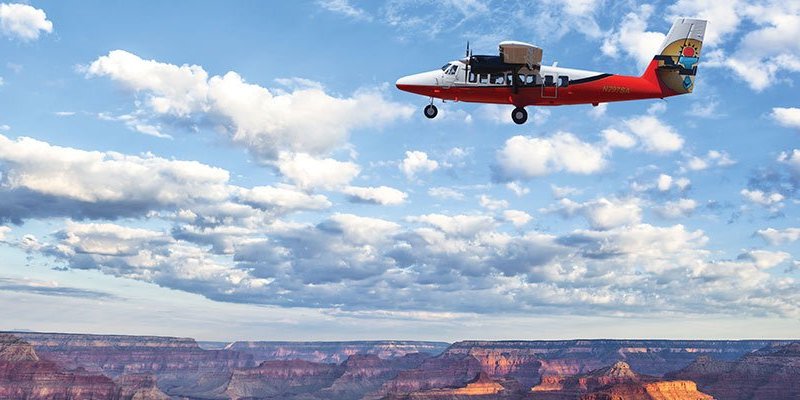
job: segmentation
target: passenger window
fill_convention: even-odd
[[[488,75],[486,74],[481,74],[480,77],[480,83],[483,84],[487,84],[488,82]]]
[[[526,75],[525,79],[525,83],[528,85],[534,85],[536,82],[535,75]]]
[[[470,83],[476,83],[478,79],[477,75],[471,72],[470,71],[469,77],[468,79]]]
[[[513,81],[513,75],[512,73],[508,73],[506,76],[506,84],[508,85],[512,85]]]
[[[554,86],[555,86],[555,81],[553,76],[551,75],[546,75],[544,81],[544,86],[549,86],[547,87]]]
[[[566,76],[559,76],[559,87],[568,87],[569,85],[569,78]]]

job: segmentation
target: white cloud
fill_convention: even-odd
[[[627,128],[638,137],[642,144],[645,151],[657,153],[663,153],[676,151],[682,149],[685,140],[669,125],[660,120],[656,117],[651,115],[646,115],[629,119],[624,122]]]
[[[439,164],[437,161],[429,159],[427,153],[420,151],[406,151],[406,157],[399,166],[400,170],[405,174],[408,179],[414,179],[419,172],[433,172],[439,168]]]
[[[742,254],[737,258],[744,260],[752,261],[756,268],[761,269],[767,269],[772,268],[791,258],[791,255],[785,252],[777,252],[761,250],[752,250]]]
[[[151,155],[131,156],[113,152],[84,151],[71,148],[55,146],[34,139],[23,137],[13,140],[0,135],[0,158],[7,168],[3,183],[8,188],[22,188],[44,194],[68,198],[86,202],[125,201],[132,202],[150,200],[163,204],[185,203],[194,200],[219,200],[227,197],[229,172],[193,161],[168,160]]]
[[[41,32],[51,33],[53,29],[53,23],[47,19],[46,13],[44,11],[25,4],[13,3],[12,4],[2,3],[0,6],[0,30],[5,35],[18,38],[22,40],[27,41],[38,39]]]
[[[667,202],[661,206],[655,207],[655,211],[662,217],[671,219],[690,216],[697,206],[697,202],[692,199],[681,198],[677,200]]]
[[[561,171],[582,174],[591,174],[601,171],[607,163],[602,150],[591,144],[582,141],[571,133],[559,132],[549,137],[541,138],[537,137],[515,136],[507,140],[503,148],[498,151],[496,157],[497,163],[495,173],[498,180],[525,180]]]
[[[7,226],[4,226],[0,225],[0,242],[1,242],[5,241],[6,237],[6,236],[11,230],[11,228]]]
[[[349,184],[360,172],[360,168],[357,164],[347,161],[340,161],[328,158],[322,159],[303,153],[296,153],[282,152],[276,162],[277,167],[281,174],[298,186],[304,189],[325,189],[332,190]]]
[[[483,231],[489,231],[495,227],[494,219],[488,216],[480,215],[457,215],[451,216],[440,214],[428,214],[426,215],[407,217],[408,222],[424,223],[433,226],[447,234],[462,236],[474,236]]]
[[[684,171],[695,171],[704,170],[713,167],[728,167],[736,164],[736,161],[732,159],[728,153],[724,151],[709,150],[705,156],[691,156],[684,162],[681,169]]]
[[[793,168],[795,171],[800,172],[800,149],[794,149],[791,153],[785,152],[781,152],[777,159],[778,162],[786,164]]]
[[[597,119],[598,119],[606,115],[608,107],[608,103],[601,103],[596,106],[594,106],[589,110],[589,114],[592,118]]]
[[[657,180],[657,184],[656,186],[658,190],[664,192],[664,191],[668,191],[671,187],[673,182],[673,178],[671,176],[664,174],[660,174]]]
[[[348,186],[341,191],[350,197],[351,201],[371,203],[383,205],[398,205],[404,203],[407,197],[407,194],[397,189],[385,186],[373,187],[362,187]]]
[[[5,124],[1,125],[0,126],[0,131],[8,131],[12,128],[8,125]]]
[[[542,210],[548,212],[556,212],[565,217],[570,217],[577,214],[583,216],[593,229],[602,230],[608,230],[616,227],[636,225],[641,221],[642,211],[639,200],[635,198],[625,199],[614,199],[600,198],[582,203],[578,203],[565,198],[560,200],[556,205],[548,209]]]
[[[782,126],[793,128],[800,128],[800,108],[786,108],[774,107],[770,116]]]
[[[533,217],[527,213],[523,211],[517,210],[503,210],[503,219],[511,223],[516,227],[521,227],[525,225],[533,219]]]
[[[781,81],[778,75],[782,72],[800,72],[800,43],[793,39],[800,36],[800,8],[794,2],[779,2],[775,1],[758,4],[747,4],[739,10],[741,18],[746,19],[757,27],[743,35],[732,53],[728,55],[721,51],[716,54],[709,66],[723,66],[730,69],[751,87],[754,91],[761,91]],[[754,74],[741,60],[747,60],[760,66],[760,73]]]
[[[414,112],[412,107],[387,100],[380,89],[364,89],[356,91],[351,97],[335,97],[328,94],[318,85],[300,84],[291,92],[272,90],[246,82],[236,72],[229,72],[222,76],[210,76],[200,65],[176,65],[143,59],[134,54],[121,50],[115,50],[91,63],[87,70],[88,76],[105,76],[136,92],[146,95],[146,107],[157,117],[179,118],[193,123],[207,121],[228,133],[230,140],[245,147],[257,158],[267,161],[273,160],[283,151],[302,152],[312,154],[325,154],[343,145],[353,129],[378,128],[399,119],[408,118]]]
[[[508,208],[509,204],[507,200],[496,200],[486,195],[481,195],[479,198],[479,204],[483,207],[491,211],[495,211]]]
[[[647,31],[647,21],[654,12],[654,7],[651,5],[641,5],[636,12],[632,12],[627,14],[620,23],[618,28],[607,33],[604,41],[601,47],[601,51],[606,55],[614,58],[618,58],[623,54],[634,58],[640,68],[644,68],[653,58],[664,40],[666,35],[661,32],[657,32]]]
[[[373,18],[364,10],[354,6],[347,0],[318,0],[317,3],[324,8],[329,11],[340,14],[358,20],[370,21]]]
[[[565,186],[558,186],[554,184],[550,185],[554,198],[559,199],[582,193],[582,190],[573,187]]]
[[[784,200],[784,196],[781,194],[776,192],[770,193],[766,193],[761,190],[754,190],[742,189],[740,193],[744,198],[753,203],[766,207],[770,207],[772,208],[781,206],[781,202]]]
[[[513,181],[512,182],[508,182],[505,186],[510,190],[517,196],[520,197],[525,195],[529,193],[530,189],[521,185],[519,182]]]
[[[394,234],[401,232],[402,228],[399,224],[381,219],[376,218],[364,217],[351,214],[343,214],[337,213],[328,218],[323,224],[326,229],[334,227],[342,232],[345,237],[357,244],[374,243],[384,242],[390,238]]]
[[[629,149],[635,146],[637,142],[635,138],[628,134],[612,128],[607,128],[609,129],[604,129],[601,133],[605,142],[606,148],[610,149],[617,148]]]
[[[312,195],[296,189],[290,186],[258,186],[251,189],[242,189],[239,195],[240,200],[254,207],[264,209],[279,209],[283,211],[302,210],[320,210],[329,208],[332,204],[324,195]]]
[[[790,228],[780,229],[768,228],[766,229],[758,230],[757,234],[770,244],[773,245],[779,245],[787,243],[792,243],[800,239],[800,228]]]
[[[430,196],[445,200],[460,200],[464,198],[464,194],[452,188],[444,187],[433,187],[428,190],[428,193]]]

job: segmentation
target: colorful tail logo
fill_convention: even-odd
[[[677,93],[690,93],[693,89],[702,47],[703,39],[708,21],[684,18],[676,21],[670,30],[661,48],[661,53],[654,58],[658,62],[657,73],[660,80],[668,87]]]

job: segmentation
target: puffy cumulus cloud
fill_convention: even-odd
[[[769,193],[756,189],[752,190],[746,189],[742,189],[740,193],[745,199],[752,203],[773,209],[778,208],[782,206],[782,202],[785,198],[783,195],[777,192]]]
[[[671,219],[689,216],[697,208],[697,204],[696,200],[683,198],[673,201],[669,201],[661,205],[654,208],[655,212],[664,218],[669,218]]]
[[[208,253],[207,246],[184,240],[166,232],[104,224],[71,224],[40,242],[33,237],[17,242],[17,246],[52,257],[58,264],[77,269],[96,269],[108,275],[139,280],[224,301],[356,311],[447,312],[496,313],[499,308],[511,313],[545,311],[555,314],[623,315],[629,313],[707,313],[800,315],[798,284],[791,279],[773,277],[770,270],[786,263],[787,253],[750,251],[733,260],[714,260],[705,248],[709,240],[702,231],[691,231],[680,225],[661,227],[638,223],[626,224],[603,230],[578,230],[558,236],[533,231],[513,234],[501,232],[497,219],[488,216],[430,214],[407,218],[407,225],[380,219],[347,214],[335,214],[316,224],[292,224],[236,242],[228,254]],[[503,219],[512,222],[525,214],[505,214]]]
[[[683,177],[675,178],[672,176],[662,173],[657,177],[655,184],[655,188],[660,192],[667,192],[675,188],[680,191],[684,191],[690,186],[691,182],[688,178]]]
[[[181,205],[223,201],[229,194],[228,180],[230,174],[225,170],[192,161],[168,160],[151,155],[133,156],[112,152],[85,151],[72,148],[54,146],[42,141],[24,137],[12,140],[0,134],[0,188],[1,196],[0,219],[18,221],[31,216],[69,215],[78,218],[114,218],[122,216],[141,215],[149,210],[174,207]]]
[[[521,227],[527,224],[534,218],[524,211],[510,209],[512,210],[504,210],[502,214],[504,220],[509,222],[516,227]]]
[[[394,188],[386,186],[372,187],[363,187],[349,186],[343,189],[342,188],[342,193],[346,194],[352,202],[359,202],[383,205],[398,205],[404,203],[408,196],[406,193]]]
[[[754,27],[743,35],[735,46],[735,50],[728,55],[721,51],[717,52],[708,66],[721,66],[730,69],[751,87],[754,91],[761,91],[781,80],[779,75],[783,72],[800,72],[800,45],[794,38],[800,36],[800,6],[796,2],[767,1],[756,4],[745,4],[737,10],[741,20],[749,22]],[[761,66],[762,73],[754,75],[741,61],[748,60]]]
[[[652,115],[645,115],[626,120],[625,125],[640,141],[645,151],[657,153],[665,153],[679,150],[683,147],[684,139],[669,125]]]
[[[298,190],[291,186],[286,185],[282,186],[259,186],[248,189],[243,188],[238,191],[238,199],[243,203],[255,208],[267,210],[280,210],[284,212],[299,210],[320,210],[329,208],[333,205],[324,195],[314,194],[310,194]]]
[[[394,222],[376,218],[364,217],[351,214],[335,214],[317,226],[325,231],[341,233],[344,238],[350,241],[358,244],[388,242],[396,234],[401,232],[401,225]]]
[[[7,226],[0,226],[0,242],[2,242],[6,240],[6,236],[11,230],[11,228]]]
[[[307,210],[324,210],[332,205],[325,196],[309,194],[290,185],[260,186],[248,189],[230,184],[227,170],[192,161],[170,160],[147,154],[136,156],[112,152],[90,151],[52,145],[48,143],[24,137],[13,140],[0,135],[0,221],[19,223],[30,218],[67,217],[79,220],[88,219],[116,219],[124,217],[160,216],[180,222],[218,225],[235,221],[244,225],[258,225],[292,212]]]
[[[340,161],[328,158],[317,158],[305,153],[298,153],[282,152],[275,164],[282,175],[299,187],[306,189],[326,189],[331,190],[345,186],[359,174],[361,170],[357,164],[347,161]]]
[[[238,294],[268,285],[270,280],[251,276],[249,272],[231,265],[219,262],[203,248],[187,242],[176,240],[165,232],[126,227],[113,224],[86,224],[68,223],[65,228],[54,235],[55,242],[40,245],[38,251],[64,261],[69,268],[90,270],[95,269],[114,276],[154,283],[165,287],[203,294],[207,297],[218,300],[231,300]]]
[[[726,151],[710,150],[703,156],[690,156],[686,161],[682,163],[682,171],[698,171],[716,167],[727,167],[737,164]]]
[[[436,161],[428,158],[428,154],[421,151],[406,151],[404,160],[399,165],[400,170],[405,174],[408,179],[414,179],[419,172],[433,172],[439,168],[439,163]]]
[[[0,30],[5,35],[17,38],[25,41],[36,40],[42,32],[50,33],[53,29],[53,23],[47,19],[46,13],[41,9],[35,8],[27,4],[11,3],[0,3]]]
[[[780,229],[769,228],[760,230],[755,233],[771,245],[779,245],[788,243],[792,243],[800,239],[800,228],[790,228]]]
[[[427,224],[434,227],[446,234],[458,236],[474,236],[481,232],[487,232],[493,229],[496,225],[495,220],[491,217],[483,215],[468,215],[464,214],[451,216],[442,214],[428,214],[419,216],[407,217],[408,222]]]
[[[637,143],[636,139],[632,136],[628,134],[612,128],[602,130],[601,134],[603,138],[608,149],[618,148],[629,149],[634,147]]]
[[[666,36],[664,32],[657,32],[647,31],[648,20],[655,11],[653,5],[640,5],[636,10],[625,15],[618,27],[607,33],[601,48],[603,54],[617,59],[623,54],[636,60],[639,67],[644,68],[652,60]]]
[[[800,128],[800,108],[786,108],[774,107],[770,115],[773,119],[779,123],[780,125],[792,128]]]
[[[633,198],[628,199],[604,198],[600,198],[582,203],[580,203],[564,198],[549,208],[542,210],[546,212],[554,212],[566,217],[570,217],[577,215],[584,217],[591,227],[598,230],[607,230],[615,227],[638,224],[641,220],[642,212],[639,199]]]
[[[344,144],[352,130],[367,127],[376,128],[399,119],[409,117],[413,112],[412,107],[387,100],[381,89],[365,89],[357,91],[350,97],[334,97],[325,92],[319,84],[296,80],[293,91],[272,90],[247,82],[235,72],[229,72],[222,76],[210,76],[200,65],[177,65],[144,59],[123,50],[114,50],[92,62],[86,69],[88,76],[103,76],[145,96],[146,107],[156,116],[175,118],[193,123],[203,122],[210,123],[228,133],[230,140],[247,148],[254,156],[263,161],[275,160],[282,151],[316,154],[325,154]]]
[[[738,256],[737,259],[751,261],[756,268],[761,269],[767,269],[772,268],[790,259],[791,255],[785,252],[777,252],[761,250],[751,250]]]
[[[503,148],[497,151],[496,158],[496,164],[493,168],[495,180],[503,181],[526,180],[562,171],[580,174],[591,174],[601,171],[606,165],[607,161],[602,149],[590,143],[582,141],[571,133],[559,132],[551,136],[543,138],[522,136],[515,136],[507,140]]]

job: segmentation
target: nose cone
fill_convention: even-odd
[[[441,76],[441,70],[437,70],[405,76],[397,80],[396,85],[398,89],[414,93],[417,93],[424,88],[428,89],[432,87],[438,86],[437,78]]]

